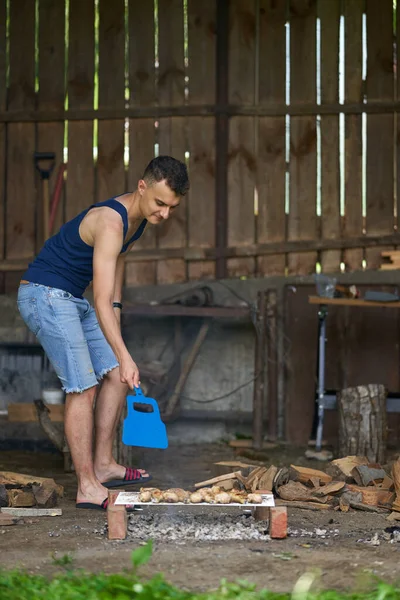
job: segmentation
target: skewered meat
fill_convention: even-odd
[[[189,495],[189,501],[194,504],[200,503],[203,501],[203,497],[199,492],[195,492]]]
[[[253,493],[249,493],[247,497],[248,502],[254,504],[261,504],[262,502],[262,496],[259,494]]]
[[[229,493],[225,492],[223,492],[216,494],[214,497],[214,501],[218,504],[229,504],[231,501],[231,496]]]
[[[241,495],[235,492],[230,492],[231,502],[235,503],[244,504],[245,502],[245,498]]]
[[[152,493],[151,492],[147,490],[144,490],[140,492],[139,497],[139,501],[142,502],[151,502],[152,497]]]
[[[161,490],[155,489],[152,493],[152,499],[156,501],[157,502],[162,502],[163,500],[163,493]]]
[[[171,488],[168,490],[167,491],[175,493],[177,495],[179,503],[180,502],[187,502],[189,498],[190,493],[180,488]]]
[[[180,500],[178,500],[178,495],[174,492],[170,490],[168,490],[162,493],[162,501],[170,503],[176,503]]]

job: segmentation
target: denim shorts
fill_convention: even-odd
[[[74,297],[68,292],[59,289],[33,283],[19,285],[17,304],[23,320],[39,341],[62,384],[62,389],[67,393],[80,393],[96,385],[109,372],[118,366],[118,362],[99,325],[94,309],[87,300]]]

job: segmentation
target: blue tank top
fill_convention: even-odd
[[[118,212],[121,216],[123,223],[123,240],[125,239],[128,229],[128,220],[127,211],[124,205],[113,198],[93,205],[62,226],[58,233],[47,240],[40,252],[34,260],[28,267],[22,278],[30,282],[61,289],[66,291],[78,298],[82,298],[84,292],[93,279],[93,255],[94,249],[82,240],[79,233],[80,223],[91,208],[106,206]],[[141,236],[148,221],[144,219],[135,233],[121,248],[121,254],[125,252],[130,244]]]

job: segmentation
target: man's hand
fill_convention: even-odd
[[[139,387],[140,382],[139,377],[139,370],[136,364],[129,355],[120,361],[120,378],[122,383],[126,383],[132,391],[135,387]]]

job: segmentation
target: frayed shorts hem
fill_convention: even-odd
[[[96,387],[97,383],[98,382],[85,386],[87,387],[81,387],[67,388],[64,386],[62,387],[62,391],[67,394],[76,393],[80,393],[80,394],[89,389],[93,387]]]
[[[62,391],[67,394],[76,393],[80,394],[89,389],[97,386],[104,377],[110,372],[116,368],[119,367],[119,363],[116,363],[114,366],[108,367],[102,370],[96,377],[97,381],[83,387],[76,387],[72,388],[62,387]]]
[[[106,375],[113,370],[118,367],[119,367],[119,363],[116,363],[114,366],[108,367],[102,370],[97,376],[97,381],[100,382],[104,377]]]

